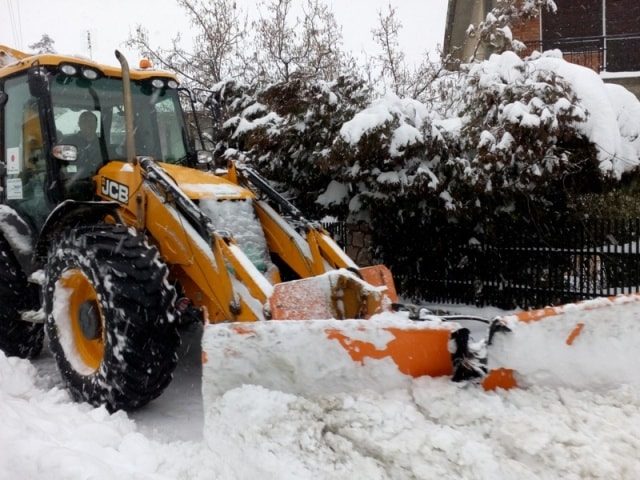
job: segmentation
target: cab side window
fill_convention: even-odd
[[[30,95],[26,79],[22,76],[5,81],[5,90],[8,95],[8,100],[4,112],[4,156],[7,174],[5,180],[6,202],[15,209],[36,228],[40,228],[51,209],[46,196],[46,158],[40,121],[36,99]]]

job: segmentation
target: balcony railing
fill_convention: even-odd
[[[640,33],[634,34],[566,38],[558,39],[547,39],[524,42],[526,47],[524,54],[528,55],[535,50],[542,51],[556,49],[562,50],[565,59],[570,62],[590,68],[597,72],[607,71],[609,72],[640,71]]]

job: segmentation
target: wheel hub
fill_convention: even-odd
[[[70,325],[68,344],[72,345],[77,355],[73,355],[73,352],[68,352],[67,357],[74,359],[74,368],[84,375],[94,372],[98,369],[104,357],[105,349],[105,341],[104,337],[105,327],[104,316],[101,310],[97,293],[92,283],[82,270],[75,268],[65,270],[60,279],[60,287],[64,288],[65,292],[64,296],[68,299],[68,318],[61,317],[58,321],[68,321]],[[64,328],[60,332],[67,332]]]
[[[88,340],[94,340],[101,338],[102,332],[100,313],[97,303],[91,299],[81,304],[79,310],[79,324],[82,335]]]

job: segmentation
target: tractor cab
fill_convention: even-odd
[[[1,114],[2,123],[0,159],[5,166],[1,200],[16,210],[37,232],[55,206],[65,200],[93,200],[96,190],[92,180],[101,167],[114,160],[126,161],[125,140],[125,123],[121,71],[117,68],[100,65],[85,59],[53,55],[39,55],[16,59],[14,63],[0,67],[0,88],[5,104]],[[165,72],[139,70],[131,72],[131,88],[134,116],[135,155],[154,157],[157,161],[180,165],[194,165],[195,155],[188,133],[180,101],[178,84],[173,76]]]

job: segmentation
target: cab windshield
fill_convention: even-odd
[[[102,77],[91,81],[77,76],[69,76],[59,73],[53,79],[51,86],[51,94],[56,133],[56,143],[76,145],[80,162],[84,157],[97,167],[112,160],[122,160],[126,159],[125,146],[125,121],[123,104],[122,81],[118,79]],[[176,164],[186,163],[187,155],[187,138],[177,91],[166,87],[153,87],[150,80],[131,82],[134,118],[135,155],[152,157],[159,161]]]

